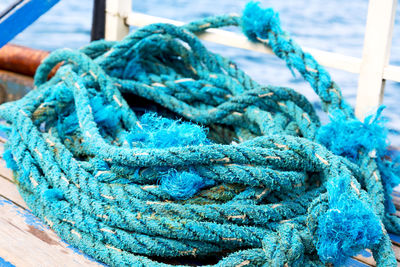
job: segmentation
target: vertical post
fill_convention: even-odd
[[[91,41],[99,40],[100,39],[104,39],[105,35],[105,16],[106,0],[94,0],[93,6],[92,21],[91,37]]]
[[[383,76],[384,67],[389,63],[390,51],[392,39],[392,33],[394,24],[397,0],[370,0],[368,10],[366,29],[364,40],[364,45],[358,87],[356,105],[356,115],[359,119],[363,119],[366,113],[379,106],[382,102],[385,83]]]
[[[129,33],[129,26],[126,21],[131,11],[131,0],[106,0],[106,24],[105,39],[112,41],[120,40]]]

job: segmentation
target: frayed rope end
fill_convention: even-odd
[[[359,149],[365,149],[367,153],[375,150],[379,155],[383,156],[386,152],[388,144],[387,139],[387,135],[388,131],[384,125],[385,121],[380,118],[381,113],[384,107],[378,109],[375,115],[370,115],[362,122],[357,119],[351,119],[347,120],[343,115],[337,114],[333,114],[331,117],[331,122],[321,127],[318,132],[317,139],[318,141],[334,153],[338,155],[343,156],[352,160],[357,160]]]
[[[381,118],[381,113],[385,107],[381,106],[376,113],[365,118],[364,122],[354,119],[347,120],[342,114],[333,114],[331,117],[331,122],[321,127],[318,132],[317,136],[317,140],[335,154],[345,157],[353,161],[357,161],[359,156],[359,151],[363,150],[371,155],[371,157],[376,157],[379,170],[385,190],[385,206],[388,212],[394,212],[395,208],[391,200],[391,193],[394,187],[400,183],[400,169],[396,163],[400,162],[399,157],[392,158],[391,161],[387,161],[389,143],[387,139],[388,131],[385,125],[385,120]]]
[[[210,186],[215,183],[214,181],[203,178],[196,173],[192,171],[188,172],[184,171],[183,172],[179,172],[175,170],[171,170],[160,177],[160,188],[174,199],[178,200],[181,199],[188,199],[194,195],[200,190],[205,187]]]
[[[199,145],[206,145],[212,143],[207,137],[207,129],[193,123],[181,121],[177,121],[170,119],[157,116],[155,113],[145,113],[140,119],[140,127],[132,131],[127,135],[126,140],[129,144],[133,145],[133,144],[149,148],[158,148],[181,147]]]
[[[268,31],[272,29],[280,31],[280,26],[279,15],[271,8],[264,9],[260,7],[260,3],[251,1],[245,7],[242,17],[242,29],[244,34],[251,40],[257,42],[259,37],[265,39],[267,38]]]
[[[4,161],[5,159],[6,165],[7,167],[14,171],[16,171],[18,168],[18,166],[14,158],[10,149],[8,149],[4,151],[3,156]]]
[[[316,245],[319,257],[324,262],[333,263],[339,265],[344,263],[348,258],[357,254],[363,249],[372,247],[378,243],[383,233],[379,219],[362,201],[349,201],[348,197],[343,195],[340,200],[336,202],[334,207],[330,208],[325,214],[319,217],[317,234],[318,236],[318,241]]]

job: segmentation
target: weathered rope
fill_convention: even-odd
[[[63,239],[100,261],[113,266],[163,266],[172,259],[207,262],[219,266],[323,266],[327,263],[340,264],[364,248],[370,248],[379,266],[397,266],[385,228],[400,234],[400,220],[392,214],[391,191],[396,182],[395,162],[386,161],[386,136],[378,115],[362,123],[354,117],[352,109],[343,99],[339,88],[324,69],[309,54],[304,52],[280,27],[278,16],[272,9],[261,9],[256,3],[248,3],[243,16],[227,15],[203,19],[180,27],[167,24],[153,24],[137,30],[119,42],[96,41],[78,51],[64,49],[53,52],[40,66],[35,77],[35,89],[19,101],[0,105],[0,117],[9,122],[7,148],[4,157],[14,172],[21,194],[34,213],[49,224]],[[331,123],[322,127],[312,106],[305,97],[289,88],[259,85],[229,60],[208,51],[194,34],[210,28],[240,25],[251,40],[265,44],[293,70],[297,70],[311,85],[321,99],[325,110],[334,116]],[[133,102],[150,101],[158,105],[159,115],[141,112],[126,99],[141,96]],[[54,77],[47,81],[48,73],[61,61],[62,66]],[[172,120],[179,117],[187,121]]]

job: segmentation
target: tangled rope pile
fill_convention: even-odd
[[[96,41],[78,51],[64,49],[53,52],[40,66],[35,77],[35,89],[19,101],[0,105],[0,117],[9,122],[7,148],[4,157],[14,172],[21,194],[34,213],[49,224],[64,240],[100,261],[113,266],[163,266],[175,261],[203,262],[220,266],[323,266],[327,263],[341,264],[364,248],[370,248],[379,266],[397,266],[386,229],[400,234],[399,219],[392,214],[391,191],[396,182],[396,164],[386,159],[386,134],[378,115],[361,122],[355,119],[352,109],[343,99],[339,88],[321,66],[298,46],[280,27],[278,16],[272,9],[261,9],[257,3],[249,3],[242,16],[226,15],[203,19],[180,27],[167,24],[154,24],[138,29],[120,42]],[[289,88],[259,85],[229,60],[208,51],[194,34],[210,28],[240,25],[250,40],[266,45],[292,69],[298,71],[311,85],[321,99],[325,110],[332,115],[332,122],[322,127],[313,107],[303,96]],[[126,99],[135,95],[159,105],[159,114],[137,112]],[[53,78],[47,81],[48,73],[61,61],[62,65]]]

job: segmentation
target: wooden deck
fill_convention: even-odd
[[[12,172],[6,168],[5,162],[1,158],[0,163],[0,266],[93,266],[102,266],[98,263],[63,241],[50,229],[46,226],[30,212],[20,195],[15,184],[13,183]],[[3,138],[0,141],[0,153],[3,154]]]
[[[0,157],[0,266],[5,266],[9,267],[14,266],[69,266],[101,266],[101,265],[60,239],[55,233],[32,214],[21,197],[13,181],[12,172],[6,166],[4,160]],[[375,266],[375,262],[373,259],[370,251],[367,250],[353,259],[348,259],[347,266],[359,267],[366,266]],[[400,267],[400,236],[391,235],[393,247],[398,261]],[[394,192],[394,199],[396,203],[400,203],[400,192]],[[3,149],[4,139],[0,137],[0,155],[3,155]],[[396,205],[399,210],[400,205]]]

